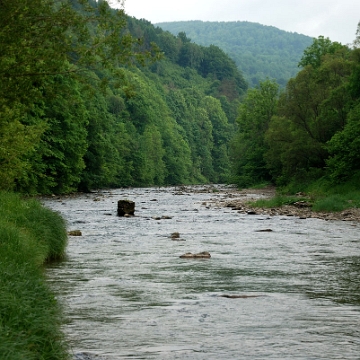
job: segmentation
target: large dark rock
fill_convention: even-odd
[[[125,216],[133,216],[135,211],[135,204],[133,201],[127,200],[119,200],[118,202],[117,215],[122,217]]]

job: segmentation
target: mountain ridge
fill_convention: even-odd
[[[188,38],[194,42],[204,46],[215,45],[219,47],[229,55],[234,61],[243,74],[250,86],[255,86],[261,81],[267,78],[274,79],[282,86],[285,86],[288,80],[296,75],[299,70],[297,65],[301,58],[305,49],[312,44],[313,38],[299,33],[282,30],[272,26],[246,21],[212,21],[193,20],[189,21],[163,22],[153,24],[175,35],[184,32]]]

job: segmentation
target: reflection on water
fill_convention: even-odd
[[[274,217],[242,215],[228,209],[216,208],[209,203],[209,199],[218,199],[224,196],[222,188],[215,192],[178,192],[175,188],[147,189],[120,189],[60,200],[44,200],[47,206],[60,212],[67,219],[69,230],[81,229],[82,237],[69,237],[68,260],[49,268],[49,280],[64,306],[67,320],[64,328],[74,352],[85,351],[105,356],[109,359],[283,359],[358,359],[360,347],[359,333],[360,309],[360,242],[359,225],[346,222],[311,219],[302,220],[283,216]],[[120,218],[115,215],[118,199],[130,199],[136,202],[136,217]],[[212,259],[192,260],[178,258],[183,253],[209,251]],[[231,299],[218,296],[223,294],[260,295],[259,297]],[[169,236],[176,231],[180,233],[182,241],[174,241]],[[168,215],[171,219],[154,220]],[[258,232],[263,229],[272,229],[272,232]]]

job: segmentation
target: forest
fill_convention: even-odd
[[[186,32],[186,35],[195,43],[205,46],[215,45],[220,48],[233,59],[240,70],[251,87],[258,85],[260,81],[268,79],[274,79],[283,89],[287,82],[299,72],[298,63],[304,51],[312,42],[312,38],[301,34],[284,31],[272,26],[267,26],[257,23],[244,21],[220,22],[203,21],[196,20],[192,21],[185,21],[158,23],[155,25],[176,35],[181,32]]]
[[[106,1],[82,0],[61,1],[45,0],[15,0],[1,4],[0,21],[0,150],[0,186],[2,190],[11,190],[29,194],[56,194],[110,187],[162,185],[214,182],[226,182],[230,167],[228,144],[236,126],[236,116],[240,97],[247,91],[247,83],[232,60],[217,46],[206,47],[194,44],[183,33],[176,36],[155,27],[149,22],[128,17],[124,11],[111,9]]]
[[[114,187],[162,186],[184,184],[229,183],[242,187],[274,185],[282,191],[295,194],[299,191],[318,193],[322,191],[347,192],[342,207],[360,207],[360,24],[357,28],[352,48],[320,36],[305,46],[304,40],[302,53],[297,56],[293,47],[286,55],[276,55],[268,64],[276,71],[263,77],[264,67],[253,61],[259,69],[249,72],[245,60],[243,68],[223,49],[215,44],[195,44],[184,30],[175,35],[147,21],[128,17],[124,9],[115,10],[104,0],[0,0],[0,302],[0,357],[8,359],[70,359],[69,345],[61,329],[64,322],[61,305],[51,290],[44,268],[49,262],[64,259],[68,235],[65,222],[60,215],[45,208],[34,196],[75,193]],[[297,70],[290,70],[289,58],[296,60]],[[284,67],[280,76],[272,61]],[[256,47],[256,41],[249,37],[249,43]],[[249,51],[244,47],[243,55],[248,57]]]
[[[84,0],[15,0],[11,2],[1,2],[0,23],[0,189],[28,194],[61,194],[110,187],[117,187],[230,182],[242,187],[268,182],[290,189],[293,183],[296,188],[324,179],[330,184],[345,182],[359,176],[360,52],[358,27],[352,48],[320,36],[304,49],[297,61],[298,71],[283,87],[280,80],[269,77],[251,88],[234,60],[216,45],[197,45],[183,32],[174,35],[147,21],[128,17],[124,9],[113,10],[106,1]],[[298,50],[309,40],[297,34]],[[289,54],[295,55],[295,48],[290,47]]]
[[[299,62],[301,69],[297,76],[289,80],[284,91],[279,91],[279,85],[270,79],[260,83],[258,87],[249,89],[239,108],[237,122],[239,127],[236,135],[232,141],[232,159],[234,166],[235,181],[241,188],[263,182],[270,182],[293,193],[310,189],[314,192],[357,192],[360,177],[360,24],[359,23],[352,49],[341,44],[320,36],[305,51]],[[350,195],[347,206],[351,206],[353,201]]]

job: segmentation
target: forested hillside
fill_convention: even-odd
[[[350,180],[360,172],[359,123],[359,28],[353,49],[319,36],[298,58],[299,71],[280,93],[279,79],[267,79],[247,91],[246,81],[233,60],[216,45],[197,45],[182,31],[176,36],[146,21],[128,17],[124,11],[111,9],[106,1],[82,0],[61,1],[45,0],[15,0],[3,3],[0,15],[0,189],[33,194],[65,193],[110,187],[163,185],[228,181],[229,177],[240,186],[247,186],[264,181],[284,186],[304,184],[326,178],[332,185]],[[284,41],[283,48],[289,54],[295,54],[295,45],[288,50]],[[248,42],[255,44],[249,34]]]
[[[299,63],[301,71],[287,83],[285,91],[279,93],[279,86],[274,81],[266,80],[257,87],[248,91],[239,109],[238,123],[239,127],[236,137],[232,141],[232,158],[234,166],[235,180],[239,186],[248,186],[262,182],[271,182],[286,188],[296,191],[317,187],[317,192],[326,188],[332,191],[347,192],[353,196],[358,189],[360,176],[360,22],[353,49],[323,37],[314,40],[312,45],[306,49]],[[346,206],[357,206],[354,197],[350,197],[346,202]],[[357,204],[360,205],[360,199],[358,194]]]
[[[65,193],[81,190],[86,191],[100,187],[160,185],[225,181],[229,173],[228,143],[234,131],[240,95],[245,93],[247,84],[233,61],[216,46],[202,46],[193,44],[183,35],[175,37],[146,21],[127,17],[124,11],[111,10],[106,1],[76,0],[55,2],[51,0],[16,0],[2,3],[0,17],[0,188],[35,194]]]
[[[219,47],[223,50],[234,60],[248,82],[251,86],[255,86],[261,81],[267,78],[274,79],[283,87],[291,77],[295,76],[299,70],[298,63],[305,49],[311,45],[312,38],[296,33],[287,32],[273,27],[245,21],[227,22],[179,21],[181,22],[166,22],[155,24],[163,29],[169,31],[175,35],[184,32],[189,39],[198,44],[206,46],[215,45]]]

